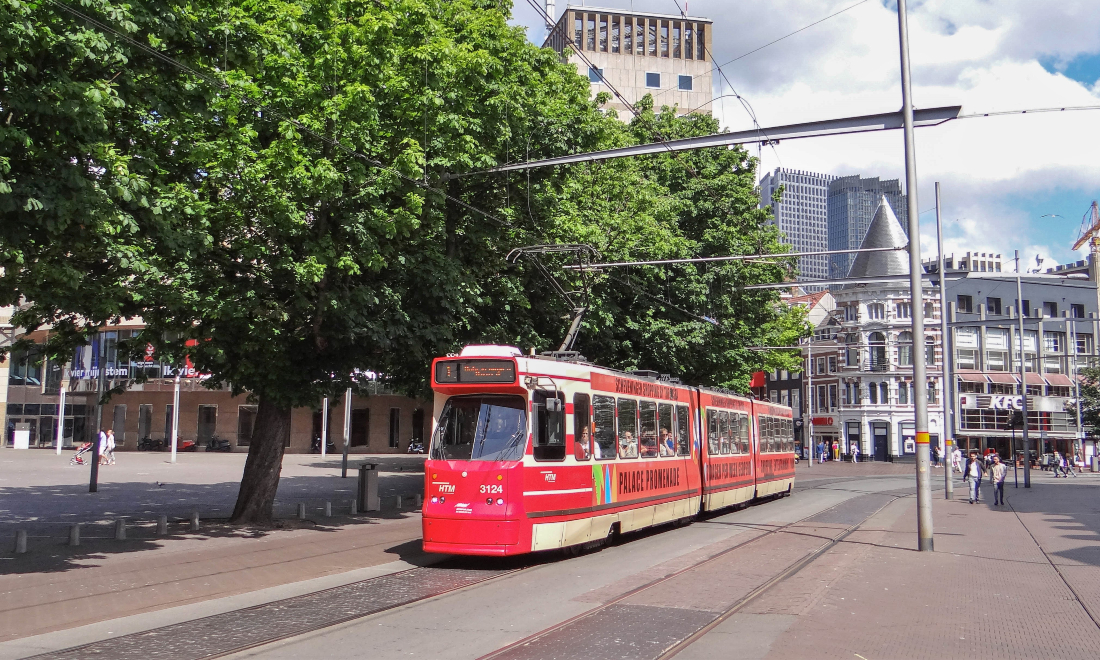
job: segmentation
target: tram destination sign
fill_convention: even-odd
[[[449,360],[437,362],[435,377],[437,383],[445,384],[452,383],[486,383],[509,384],[516,382],[516,372],[515,363],[510,360],[482,359],[472,359],[468,360]]]

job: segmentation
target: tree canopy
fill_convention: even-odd
[[[153,343],[163,355],[188,355],[214,384],[256,396],[260,408],[235,519],[269,519],[291,410],[355,385],[354,369],[374,369],[403,392],[423,393],[430,359],[468,343],[493,341],[553,349],[568,328],[570,312],[529,264],[504,261],[511,248],[534,243],[588,243],[610,260],[783,252],[778,234],[756,202],[755,163],[743,149],[721,148],[503,175],[445,176],[482,170],[498,163],[652,141],[656,132],[672,138],[713,133],[719,124],[707,115],[676,116],[675,108],[656,111],[644,99],[638,117],[625,124],[589,96],[589,83],[553,51],[532,46],[521,29],[508,25],[509,3],[486,0],[258,0],[244,4],[165,0],[130,5],[108,0],[87,0],[80,6],[100,27],[45,1],[0,0],[0,303],[24,303],[13,322],[25,328],[52,326],[50,351],[62,353],[109,319],[141,316],[148,326],[138,341]],[[805,331],[800,312],[779,306],[777,293],[740,291],[738,286],[787,276],[790,260],[768,264],[743,262],[610,271],[593,278],[591,304],[577,348],[599,364],[677,373],[690,382],[745,388],[752,369],[795,365],[795,358],[751,352],[749,346],[786,344]]]

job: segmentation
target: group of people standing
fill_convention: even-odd
[[[841,444],[836,441],[828,441],[830,442],[819,441],[816,446],[816,456],[822,464],[828,460],[832,460],[841,461]],[[853,442],[851,445],[851,451],[847,456],[853,464],[859,461],[860,450],[858,443]]]

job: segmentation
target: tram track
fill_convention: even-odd
[[[729,618],[777,585],[804,569],[853,533],[866,521],[892,503],[912,494],[872,493],[866,496],[886,497],[887,501],[832,536],[826,537],[791,531],[795,527],[825,516],[858,498],[850,499],[786,524],[765,530],[751,538],[724,549],[688,566],[623,593],[597,607],[549,627],[480,657],[476,660],[518,660],[541,657],[569,657],[568,653],[559,653],[556,649],[541,647],[538,643],[555,635],[583,638],[584,634],[568,635],[569,628],[583,628],[585,622],[594,620],[613,611],[638,595],[705,567],[763,540],[784,533],[790,533],[805,537],[824,538],[824,542],[775,574],[708,621],[654,655],[623,653],[614,657],[629,658],[649,658],[661,660],[675,656]],[[592,658],[600,657],[596,652],[584,656]],[[631,648],[642,650],[644,645],[638,644]]]

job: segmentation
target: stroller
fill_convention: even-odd
[[[84,465],[88,462],[83,458],[83,454],[89,453],[92,447],[92,443],[84,443],[79,448],[74,456],[70,459],[70,465],[76,466],[77,465]]]

